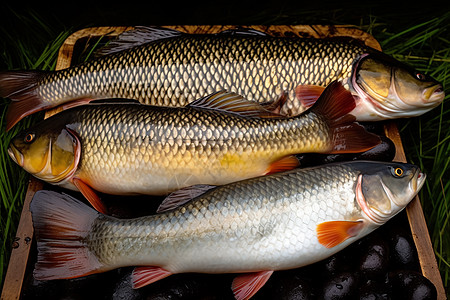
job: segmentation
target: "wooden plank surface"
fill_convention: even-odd
[[[406,208],[407,215],[413,238],[419,258],[420,265],[423,275],[429,279],[436,287],[438,294],[438,298],[436,299],[442,300],[446,299],[446,294],[445,292],[431,241],[419,197],[417,195]],[[392,140],[396,146],[396,153],[393,161],[402,162],[407,162],[399,131],[395,122],[394,121],[386,122],[385,129],[386,136]]]
[[[19,299],[33,235],[33,230],[29,205],[35,192],[42,189],[43,184],[32,177],[29,184],[25,199],[17,234],[17,243],[12,250],[11,256],[2,292],[1,299]],[[414,240],[419,256],[420,264],[423,274],[435,284],[438,292],[438,299],[446,299],[445,293],[428,232],[419,198],[417,196],[406,209]],[[276,26],[240,26],[244,28],[253,28],[277,36],[290,36],[294,35],[305,37],[324,38],[342,36],[355,38],[360,40],[370,47],[381,50],[379,43],[371,35],[352,26],[345,25],[341,26],[299,25],[290,26],[286,25]],[[114,36],[135,27],[94,27],[80,30],[68,37],[60,49],[56,66],[57,70],[66,68],[71,65],[73,50],[77,41],[82,38],[106,36]],[[237,28],[232,25],[216,25],[204,26],[191,25],[187,26],[163,26],[188,33],[216,33],[224,30]],[[385,133],[396,145],[396,155],[393,161],[406,162],[406,158],[398,131],[395,122],[387,122]],[[45,114],[46,118],[58,112],[55,108]]]
[[[12,246],[11,254],[4,282],[3,290],[1,296],[1,300],[19,299],[25,273],[30,250],[31,248],[33,233],[33,229],[31,215],[29,208],[32,199],[36,191],[42,189],[42,182],[30,176],[30,179],[25,197],[22,211],[15,239]]]

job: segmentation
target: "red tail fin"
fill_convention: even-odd
[[[36,279],[41,280],[74,278],[104,271],[107,271],[90,250],[85,246],[84,238],[88,235],[92,225],[98,214],[97,212],[81,202],[67,195],[51,191],[43,190],[36,192],[30,206],[37,241],[38,255],[37,262],[35,266],[34,275]]]
[[[331,129],[333,149],[328,153],[354,153],[363,152],[371,149],[381,143],[380,137],[374,134],[368,132],[361,126],[355,122],[356,118],[349,113],[355,108],[356,104],[352,94],[343,87],[341,83],[334,81],[328,85],[312,108],[311,109],[313,112],[324,117]]]
[[[46,108],[44,103],[37,93],[37,82],[45,72],[37,71],[10,71],[6,72],[0,73],[0,97],[9,97],[12,101],[9,106],[6,118],[6,131],[11,128],[19,121],[23,118],[35,112],[40,111]]]

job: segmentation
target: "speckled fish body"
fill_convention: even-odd
[[[88,248],[92,249],[101,264],[114,266],[139,265],[160,266],[173,273],[190,272],[223,273],[281,269],[287,269],[307,264],[327,256],[330,250],[319,243],[315,231],[318,224],[327,220],[356,220],[362,218],[361,209],[355,201],[355,186],[359,172],[346,165],[334,167],[269,175],[265,177],[224,186],[203,195],[180,208],[155,216],[126,221],[101,216],[93,226],[94,230],[87,239]],[[337,248],[344,248],[350,241]],[[134,241],[133,246],[129,245],[130,239]]]
[[[69,128],[79,138],[81,149],[80,163],[72,177],[78,177],[99,191],[115,194],[165,194],[177,188],[199,183],[220,184],[264,174],[271,163],[289,154],[300,152],[324,152],[331,151],[330,136],[326,123],[315,116],[311,115],[296,119],[277,120],[254,118],[245,118],[213,111],[200,111],[188,108],[183,109],[147,106],[136,104],[105,104],[84,106],[59,114],[45,122],[51,128]],[[57,184],[71,184],[66,179]]]
[[[354,107],[354,100],[340,84],[335,82],[323,94],[322,99],[307,113],[295,117],[287,118],[272,114],[235,94],[223,92],[206,97],[186,107],[180,108],[152,106],[133,103],[115,104],[94,104],[77,107],[57,114],[39,124],[16,135],[10,143],[9,154],[18,164],[35,176],[50,183],[81,191],[88,187],[101,192],[112,194],[145,194],[162,195],[182,187],[197,184],[207,184],[218,185],[275,172],[295,168],[299,162],[293,155],[299,153],[347,153],[360,152],[372,148],[380,143],[379,137],[369,133],[353,121],[354,117],[344,114]],[[335,96],[340,104],[336,107],[327,105]],[[257,116],[246,116],[253,111]],[[217,107],[227,106],[226,111]],[[230,106],[237,110],[232,112]]]
[[[69,68],[42,76],[39,82],[38,95],[51,106],[75,99],[86,98],[132,98],[146,104],[170,106],[184,106],[199,98],[220,90],[225,89],[239,94],[250,100],[262,102],[277,99],[285,90],[293,93],[296,86],[306,84],[327,85],[334,80],[350,77],[353,61],[365,50],[355,43],[309,39],[280,38],[263,35],[188,35],[175,32],[172,37],[159,40],[109,55]]]
[[[86,106],[71,113],[70,119],[79,121],[67,125],[79,136],[82,147],[81,163],[73,176],[81,178],[96,190],[113,194],[148,194],[161,195],[166,194],[178,188],[200,183],[215,184],[229,183],[237,179],[253,177],[263,174],[272,162],[292,152],[305,151],[310,152],[330,150],[326,124],[314,124],[314,119],[288,120],[248,119],[212,111],[199,111],[195,109],[183,109],[134,105],[123,105],[108,104],[95,106]],[[316,128],[318,132],[312,133],[312,128]]]
[[[99,214],[77,200],[54,192],[44,191],[36,196],[31,205],[31,210],[37,237],[39,255],[34,274],[37,279],[43,280],[82,276],[124,266],[147,266],[135,270],[133,277],[135,287],[139,287],[175,273],[188,272],[217,273],[267,272],[253,274],[268,276],[275,270],[289,269],[309,264],[328,257],[379,227],[405,207],[423,185],[425,177],[415,165],[362,161],[327,165],[308,169],[299,169],[251,179],[213,188],[195,197],[188,202],[171,210],[164,209],[157,215],[125,220]],[[241,282],[245,286],[252,283],[251,276],[233,283],[233,289],[238,299],[247,299],[249,294],[242,298]],[[171,195],[162,203],[179,200],[178,191]],[[62,250],[66,256],[57,255]]]
[[[286,91],[289,96],[285,104],[279,108],[284,115],[297,115],[312,104],[326,85],[339,79],[361,102],[353,114],[361,121],[413,116],[424,113],[439,104],[444,98],[443,86],[430,78],[373,49],[363,46],[358,41],[347,39],[314,39],[275,37],[256,31],[228,31],[218,34],[185,34],[174,30],[150,27],[139,27],[135,30],[124,33],[104,51],[104,56],[66,69],[54,72],[12,72],[0,73],[0,96],[9,97],[13,100],[7,115],[7,129],[11,128],[21,118],[33,112],[64,104],[68,107],[85,103],[93,99],[112,98],[127,98],[137,100],[145,104],[169,106],[184,106],[199,98],[223,89],[240,94],[250,100],[262,103],[276,100]],[[390,89],[392,81],[397,89]]]
[[[233,37],[215,38],[203,36],[184,36],[135,48],[130,51],[116,54],[75,67],[64,70],[44,77],[39,91],[47,102],[86,97],[102,98],[115,97],[136,99],[145,104],[170,106],[184,106],[196,99],[223,89],[238,93],[248,99],[263,102],[276,99],[285,91],[293,93],[296,86],[303,84],[313,84],[325,86],[334,80],[350,77],[352,62],[363,52],[359,47],[349,43],[323,42],[312,40],[283,39],[268,37],[255,37],[239,38]],[[321,58],[326,53],[327,61]]]

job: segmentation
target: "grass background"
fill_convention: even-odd
[[[58,48],[69,35],[79,29],[93,26],[207,24],[229,24],[244,25],[248,24],[275,25],[318,24],[352,24],[373,35],[380,43],[384,51],[426,73],[443,83],[446,94],[450,94],[450,1],[431,1],[414,3],[385,1],[381,0],[373,3],[317,1],[282,1],[212,2],[177,3],[169,2],[139,4],[131,2],[103,5],[77,2],[76,6],[68,8],[43,3],[22,7],[12,4],[0,4],[0,70],[15,69],[31,69],[52,70],[55,66]],[[450,184],[449,180],[450,148],[450,118],[449,95],[441,106],[418,118],[398,121],[408,161],[419,165],[428,175],[426,183],[420,194],[426,220],[441,274],[448,296],[450,283]],[[22,121],[6,134],[4,118],[9,100],[0,98],[0,286],[2,286],[12,244],[21,211],[28,175],[10,160],[6,151],[10,138],[21,128],[25,128],[43,116],[39,114]]]

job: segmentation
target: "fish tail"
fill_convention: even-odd
[[[328,153],[357,153],[367,151],[381,143],[380,137],[365,130],[362,126],[355,122],[356,118],[349,113],[355,108],[356,103],[351,93],[342,86],[341,82],[335,81],[328,85],[312,108],[310,109],[315,113],[324,117],[329,126],[332,137],[332,150]]]
[[[75,278],[91,274],[106,271],[105,267],[89,249],[86,245],[85,240],[91,230],[92,225],[97,218],[99,214],[88,206],[68,195],[59,193],[52,191],[43,190],[36,192],[30,206],[37,244],[38,253],[37,262],[35,266],[34,275],[37,280],[45,280]]]
[[[9,71],[0,73],[0,97],[9,97],[12,101],[9,106],[6,118],[6,131],[11,128],[19,121],[23,118],[35,112],[40,111],[46,108],[46,106],[44,102],[37,92],[38,83],[41,77],[46,74],[46,72],[40,71]]]

